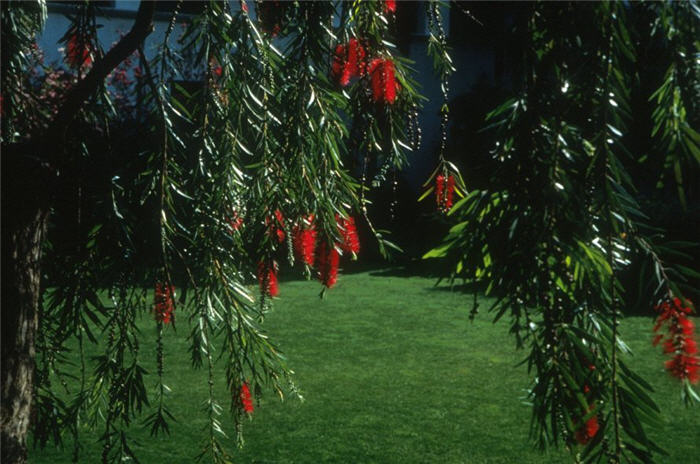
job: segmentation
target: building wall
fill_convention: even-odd
[[[421,91],[428,99],[420,110],[419,119],[423,133],[423,142],[420,150],[409,155],[410,166],[403,174],[411,189],[418,192],[422,183],[435,167],[440,140],[440,109],[442,102],[440,83],[433,71],[432,60],[427,54],[427,23],[424,10],[421,5],[412,5],[416,12],[413,25],[408,25],[412,30],[401,48],[408,57],[415,61],[416,79],[421,86]],[[492,48],[472,45],[467,41],[452,43],[451,55],[457,70],[450,82],[450,98],[468,93],[479,79],[494,80],[494,54]],[[124,34],[130,30],[139,2],[132,0],[115,0],[112,7],[101,8],[102,13],[97,22],[103,26],[97,31],[101,46],[107,50]],[[38,41],[44,52],[46,63],[60,63],[63,58],[59,42],[71,23],[66,15],[72,11],[72,7],[55,2],[50,2],[48,8],[49,13],[46,26]],[[154,32],[148,38],[145,47],[146,54],[149,58],[154,55],[157,47],[163,40],[169,17],[168,13],[158,12],[156,16]],[[443,9],[444,30],[449,34],[450,20],[450,9]],[[240,8],[239,1],[231,1],[232,8],[235,12]],[[180,24],[187,20],[188,15],[181,15]],[[254,16],[254,7],[251,12]]]
[[[122,35],[128,32],[131,28],[140,2],[135,0],[114,0],[113,7],[100,7],[101,14],[98,18],[98,23],[102,26],[98,31],[98,37],[100,44],[106,52]],[[47,63],[60,62],[63,58],[60,48],[59,40],[66,32],[70,24],[68,16],[73,11],[73,7],[69,5],[63,5],[58,2],[48,2],[48,18],[43,32],[37,41],[44,52]],[[160,11],[155,14],[154,30],[147,38],[144,51],[149,58],[153,56],[158,45],[163,41],[168,21],[170,17],[169,13]],[[182,13],[178,18],[179,25],[184,24],[190,16]],[[240,8],[238,1],[231,1],[232,10],[237,12]]]

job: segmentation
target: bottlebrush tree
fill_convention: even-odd
[[[647,427],[659,425],[659,410],[652,398],[650,386],[627,366],[625,359],[628,350],[618,331],[623,308],[633,307],[638,300],[652,316],[654,306],[659,312],[654,343],[662,343],[665,352],[673,357],[666,362],[667,371],[682,382],[682,395],[688,402],[700,400],[691,385],[698,382],[697,344],[693,337],[692,304],[682,295],[697,289],[697,271],[667,263],[685,244],[664,243],[653,218],[645,215],[642,191],[661,196],[664,187],[684,205],[689,197],[697,199],[700,135],[696,132],[700,64],[697,60],[698,8],[693,2],[642,4],[602,3],[590,4],[530,4],[516,16],[515,29],[521,53],[514,79],[514,96],[493,110],[484,125],[494,138],[489,179],[478,182],[489,187],[470,191],[447,213],[455,222],[442,243],[425,256],[449,261],[451,276],[481,282],[495,301],[489,309],[497,319],[508,318],[518,347],[528,349],[526,363],[534,379],[529,392],[533,407],[532,434],[541,447],[563,442],[581,462],[652,462],[661,451],[647,435]],[[633,139],[644,115],[632,112],[632,98],[653,104],[646,146]],[[645,55],[655,48],[654,66],[669,66],[652,87],[640,84]],[[620,274],[639,261],[640,297],[624,288]],[[650,186],[630,172],[651,159],[655,172]],[[438,171],[438,206],[449,207],[445,183],[448,173]],[[625,148],[634,142],[641,150],[635,153]]]
[[[202,412],[208,421],[199,457],[216,462],[228,462],[222,411],[229,408],[239,437],[243,418],[255,413],[254,399],[265,391],[295,393],[289,369],[261,326],[277,287],[281,262],[293,262],[330,289],[337,282],[340,260],[361,251],[355,224],[362,223],[385,245],[381,232],[372,230],[365,190],[383,180],[389,170],[405,166],[405,151],[420,140],[414,119],[420,99],[408,67],[391,46],[393,16],[401,2],[262,2],[231,11],[229,2],[210,1],[180,35],[176,10],[155,56],[146,56],[143,45],[153,26],[154,4],[141,1],[132,30],[106,52],[97,39],[95,8],[88,2],[78,8],[63,40],[73,77],[53,111],[35,100],[24,76],[32,66],[29,49],[44,20],[43,1],[2,3],[3,270],[2,409],[2,460],[24,462],[29,425],[39,445],[72,433],[78,451],[80,423],[100,428],[104,463],[135,459],[128,437],[129,426],[141,416],[154,434],[167,432],[175,411],[168,410],[167,354],[161,335],[176,326],[189,343],[192,366],[201,369],[210,394]],[[620,289],[617,274],[630,247],[639,246],[658,272],[660,298],[681,294],[643,228],[618,159],[625,97],[625,11],[621,4],[546,9],[537,5],[524,21],[525,75],[522,97],[505,104],[492,115],[500,142],[492,192],[466,192],[459,172],[443,155],[449,107],[443,105],[443,141],[435,176],[437,206],[462,219],[436,254],[455,256],[457,269],[499,288],[498,316],[510,310],[519,343],[531,345],[530,365],[538,377],[532,390],[535,435],[541,446],[562,439],[585,460],[651,460],[655,447],[640,424],[656,414],[642,382],[623,362],[617,329]],[[659,95],[659,143],[669,146],[668,173],[687,170],[696,143],[689,116],[692,100],[684,97],[693,78],[680,57]],[[134,111],[147,135],[137,157],[125,156],[114,133],[123,121],[106,82],[123,79],[118,67],[135,53],[134,86],[122,86],[139,105]],[[681,308],[659,305],[668,316],[672,374],[692,365],[684,301]],[[452,71],[436,2],[429,2],[429,42],[447,101],[447,79]],[[660,32],[674,26],[673,46],[688,47],[684,6],[656,5]],[[158,334],[156,350],[145,350],[135,321],[146,313]],[[226,398],[215,396],[215,364],[225,370]],[[76,379],[63,354],[75,345],[80,367]],[[580,53],[585,53],[585,80],[571,78]],[[99,150],[84,141],[88,127],[107,144]],[[104,352],[87,360],[84,346],[99,339]],[[580,27],[561,29],[571,8]],[[76,238],[67,244],[56,239],[67,227]],[[149,374],[142,365],[153,355],[158,369]],[[68,387],[70,400],[56,393],[56,381]]]
[[[47,16],[44,1],[11,1],[2,3],[2,195],[3,233],[2,442],[3,462],[25,462],[28,431],[39,445],[72,433],[78,459],[80,423],[101,429],[102,462],[119,462],[133,457],[127,429],[140,415],[153,434],[167,433],[175,412],[168,410],[167,351],[162,334],[175,328],[189,341],[192,367],[201,369],[210,394],[203,411],[209,422],[199,457],[227,463],[221,412],[229,408],[239,437],[242,418],[254,413],[254,399],[266,389],[281,395],[296,391],[280,351],[262,330],[263,317],[279,290],[277,282],[284,260],[300,268],[328,289],[337,282],[340,264],[361,251],[356,226],[371,229],[383,251],[388,241],[371,224],[364,192],[406,162],[406,153],[414,144],[415,116],[420,97],[407,64],[393,46],[395,2],[205,2],[199,14],[182,19],[177,6],[153,55],[153,41],[144,42],[153,29],[154,2],[140,2],[132,29],[106,51],[98,39],[96,7],[91,1],[77,5],[62,41],[66,70],[37,73],[33,43]],[[136,322],[144,315],[151,318],[158,335],[155,349],[144,348]],[[127,137],[139,141],[136,155],[123,149],[124,126],[134,118],[138,127]],[[224,365],[227,397],[215,397],[215,364]],[[77,377],[63,354],[74,345],[80,365]],[[86,346],[99,341],[101,355],[87,359]],[[155,356],[157,370],[146,372],[144,362]],[[57,393],[57,383],[67,387],[67,395]]]

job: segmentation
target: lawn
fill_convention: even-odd
[[[268,393],[258,404],[252,419],[244,425],[245,446],[238,450],[230,439],[235,462],[244,463],[555,463],[572,462],[563,450],[540,454],[528,441],[530,410],[522,401],[528,381],[525,367],[515,367],[525,354],[515,351],[505,323],[492,324],[488,315],[481,314],[473,323],[468,320],[471,298],[435,285],[434,279],[377,271],[343,275],[337,286],[320,301],[317,282],[293,281],[281,284],[280,298],[265,323],[269,332],[287,354],[305,401],[280,401]],[[173,424],[170,437],[151,438],[139,424],[133,427],[134,448],[143,463],[191,463],[200,450],[204,415],[200,412],[207,387],[204,372],[190,369],[185,327],[177,336],[167,335],[166,381],[173,390],[168,401],[179,422]],[[650,431],[652,435],[671,455],[657,460],[669,463],[700,462],[700,417],[698,408],[686,409],[679,400],[680,387],[663,371],[663,355],[650,346],[652,319],[636,317],[623,320],[622,333],[637,355],[629,361],[656,389],[655,397],[667,422],[666,429]],[[32,451],[30,463],[70,463],[70,442],[64,451],[53,447]],[[98,432],[85,432],[81,462],[99,462]],[[142,319],[144,337],[155,337],[151,318]],[[226,404],[223,388],[219,399]],[[231,420],[224,420],[231,432]]]

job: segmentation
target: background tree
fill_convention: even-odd
[[[516,16],[516,33],[522,48],[514,95],[488,114],[487,126],[493,144],[486,166],[478,166],[489,178],[473,179],[466,165],[467,187],[477,186],[449,212],[456,222],[441,245],[426,255],[450,261],[453,277],[483,282],[487,294],[498,297],[491,309],[497,319],[509,314],[517,346],[530,349],[526,361],[535,379],[529,392],[533,407],[532,433],[540,447],[563,442],[583,462],[652,462],[654,453],[664,453],[648,438],[644,427],[661,425],[647,382],[629,370],[622,356],[629,351],[617,332],[622,310],[640,304],[646,312],[655,304],[660,313],[655,331],[668,321],[670,328],[663,350],[673,357],[665,364],[670,373],[682,381],[685,400],[699,400],[690,383],[698,383],[698,360],[692,322],[686,317],[693,305],[683,295],[697,288],[697,272],[689,267],[668,265],[668,258],[685,259],[682,249],[694,244],[686,242],[664,243],[656,220],[643,213],[650,199],[665,189],[672,189],[680,205],[692,204],[698,171],[698,134],[693,128],[697,118],[698,65],[696,44],[698,9],[693,2],[669,4],[527,4]],[[652,46],[665,51],[654,58],[667,57],[665,75],[653,85],[645,55]],[[644,133],[644,113],[632,110],[634,103],[653,101],[648,132]],[[633,283],[641,278],[637,293],[623,286],[623,275],[635,260]],[[640,176],[641,167],[652,165],[653,172]],[[634,138],[639,134],[651,142],[645,146]]]

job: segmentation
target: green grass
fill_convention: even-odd
[[[305,401],[280,401],[268,394],[257,404],[252,420],[244,424],[245,447],[238,450],[230,439],[235,462],[246,463],[563,463],[572,461],[562,449],[540,454],[528,440],[530,409],[521,401],[528,382],[525,367],[515,367],[525,353],[515,351],[505,323],[491,324],[489,315],[481,315],[472,324],[468,319],[470,297],[434,287],[434,278],[400,277],[369,272],[342,276],[339,284],[320,301],[317,282],[294,281],[281,284],[281,297],[266,321],[266,328],[286,353]],[[140,425],[132,426],[136,452],[143,463],[191,463],[200,450],[205,420],[201,410],[207,387],[204,371],[192,371],[187,353],[186,328],[167,335],[166,381],[173,390],[167,402],[178,417],[169,437],[152,438]],[[679,400],[680,386],[663,372],[663,356],[650,346],[652,320],[637,317],[624,320],[622,331],[636,355],[629,363],[656,388],[655,397],[668,424],[664,430],[651,430],[652,436],[671,453],[657,462],[680,463],[700,462],[700,419],[697,408],[687,410]],[[52,447],[31,452],[31,463],[70,463],[70,442],[64,451]],[[97,432],[85,432],[81,462],[99,462],[100,448],[96,442]],[[145,338],[142,353],[152,359],[154,327],[149,316],[141,321]],[[219,384],[220,402],[228,404],[226,393]],[[230,433],[232,420],[223,417]]]

